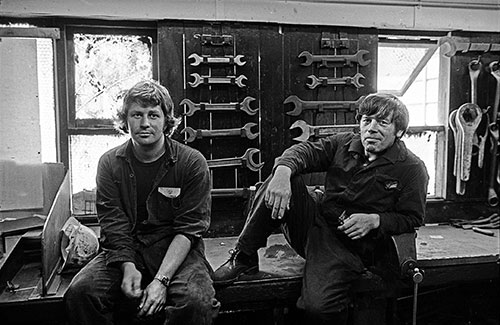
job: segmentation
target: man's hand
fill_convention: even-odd
[[[138,317],[142,317],[146,316],[151,316],[163,310],[165,306],[167,294],[167,288],[163,284],[156,280],[154,280],[145,288],[139,307]]]
[[[291,194],[291,184],[290,180],[291,172],[290,168],[283,166],[278,166],[275,171],[273,176],[269,184],[265,194],[265,201],[266,205],[271,211],[271,217],[274,219],[282,219],[284,215],[286,209],[289,209],[289,205]]]
[[[121,267],[123,274],[122,282],[121,285],[121,289],[125,296],[132,299],[136,299],[141,298],[143,292],[141,286],[142,275],[136,268],[134,263],[128,262],[124,262]]]
[[[351,215],[345,219],[343,224],[336,229],[344,232],[349,238],[354,240],[359,239],[367,235],[370,230],[378,228],[380,224],[380,216],[377,214],[372,214],[356,213]]]

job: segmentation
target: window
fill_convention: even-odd
[[[68,27],[66,36],[68,71],[69,102],[68,123],[69,162],[71,173],[73,213],[77,215],[95,214],[95,178],[99,157],[108,150],[124,142],[128,137],[120,134],[113,127],[114,117],[121,104],[121,97],[124,91],[140,80],[156,78],[156,35],[155,30],[135,28],[100,28]]]
[[[382,36],[379,42],[378,65],[378,91],[391,93],[401,98],[408,108],[410,115],[410,128],[404,138],[406,146],[424,161],[429,175],[428,198],[439,198],[444,197],[444,189],[446,173],[445,165],[445,132],[446,108],[443,101],[440,97],[440,87],[446,80],[441,72],[442,57],[439,53],[436,40],[417,38],[407,39],[395,36]]]

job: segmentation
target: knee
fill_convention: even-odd
[[[81,305],[85,301],[92,297],[95,292],[93,282],[88,280],[84,277],[80,277],[77,275],[70,284],[66,292],[64,297],[67,304],[72,305],[70,304]]]

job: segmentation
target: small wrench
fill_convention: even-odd
[[[297,116],[301,114],[303,110],[317,110],[321,112],[325,110],[341,110],[354,112],[359,106],[364,99],[365,96],[361,96],[358,100],[354,101],[304,101],[299,98],[295,95],[291,95],[284,100],[283,104],[291,103],[295,106],[293,110],[286,113],[288,115],[293,116]]]
[[[351,66],[353,62],[354,62],[361,66],[366,66],[372,61],[365,59],[365,55],[369,54],[369,51],[365,50],[359,50],[356,54],[348,55],[314,55],[307,51],[301,52],[298,57],[300,58],[304,57],[305,61],[300,64],[304,66],[308,66],[315,62],[321,62],[320,67],[329,67],[328,63],[338,64]]]
[[[188,82],[189,85],[194,88],[199,86],[201,84],[209,85],[216,84],[234,84],[241,88],[247,86],[242,82],[248,78],[244,75],[236,76],[217,77],[207,76],[209,75],[202,76],[197,73],[193,73],[189,75],[195,78],[193,82]]]
[[[234,56],[230,55],[227,55],[223,57],[213,57],[209,55],[201,55],[201,56],[195,53],[192,54],[187,58],[195,60],[189,64],[192,66],[197,66],[201,64],[201,63],[206,64],[234,64],[239,66],[243,66],[247,63],[244,61],[240,61],[245,57],[242,55],[238,55]]]
[[[318,77],[314,75],[309,75],[308,78],[311,79],[310,83],[305,84],[312,90],[318,86],[337,85],[351,85],[359,89],[360,88],[365,86],[360,83],[360,79],[366,79],[361,73],[357,73],[353,76],[350,76],[338,78]]]
[[[225,158],[219,159],[207,160],[208,167],[211,168],[227,167],[236,166],[242,166],[246,167],[252,171],[258,171],[265,163],[255,163],[252,156],[260,152],[260,150],[255,148],[250,148],[246,150],[244,155],[240,157],[234,158]]]
[[[301,142],[307,141],[311,136],[318,137],[325,137],[341,132],[351,132],[355,131],[360,127],[356,124],[338,125],[312,126],[308,125],[305,121],[301,120],[297,120],[291,125],[289,129],[300,128],[302,132],[300,136],[294,138],[292,139]]]
[[[474,60],[471,60],[468,65],[470,79],[471,81],[471,101],[473,104],[477,104],[477,83],[478,77],[480,73],[482,65],[482,62],[478,59]]]
[[[180,105],[185,105],[189,108],[185,114],[187,116],[192,116],[195,112],[199,110],[204,111],[243,111],[249,115],[254,115],[258,112],[259,108],[253,110],[250,106],[250,103],[256,99],[247,95],[241,103],[237,102],[223,103],[211,103],[203,102],[196,104],[188,99],[183,99],[180,103]]]
[[[251,129],[258,125],[255,123],[250,123],[252,122],[246,124],[241,128],[222,129],[216,130],[212,130],[200,129],[196,130],[190,127],[184,128],[181,132],[181,134],[186,133],[187,137],[186,142],[192,142],[199,138],[210,138],[217,137],[234,136],[238,136],[245,137],[252,140],[259,136],[259,132],[253,133]]]

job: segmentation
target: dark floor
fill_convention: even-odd
[[[493,282],[455,285],[450,287],[421,290],[418,297],[417,325],[496,325],[500,324],[500,294],[499,281]],[[259,311],[225,314],[221,314],[214,325],[268,325],[275,324],[272,310]],[[409,295],[398,300],[395,315],[396,325],[412,325],[412,315],[413,297]],[[301,313],[291,306],[288,310],[283,320],[285,325],[300,325],[306,323],[301,318]]]

